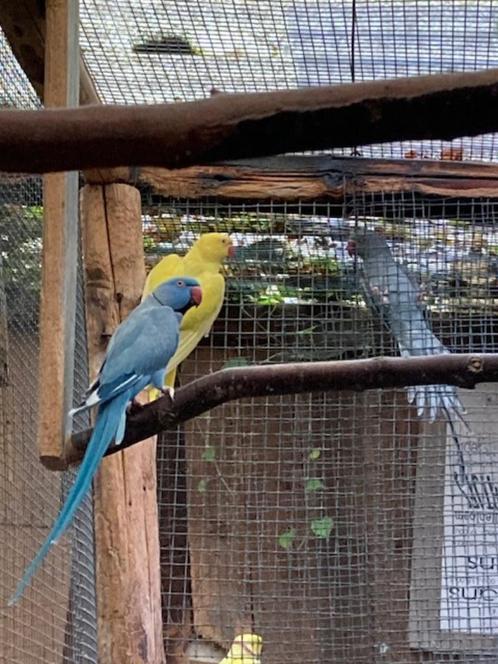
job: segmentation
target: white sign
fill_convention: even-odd
[[[498,431],[495,440],[488,436],[471,439],[469,435],[458,435],[459,447],[449,436],[445,472],[444,527],[442,558],[442,573],[440,615],[440,629],[471,634],[498,635]]]

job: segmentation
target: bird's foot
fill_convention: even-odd
[[[129,402],[129,403],[127,407],[127,411],[130,415],[135,413],[139,411],[143,406],[141,405],[139,401],[134,398]]]
[[[160,391],[162,395],[167,395],[169,396],[171,401],[175,400],[174,399],[174,395],[175,391],[173,387],[167,386],[163,386]]]

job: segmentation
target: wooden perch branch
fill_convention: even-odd
[[[450,138],[466,135],[474,135],[498,130],[498,69],[477,72],[449,74],[251,94],[217,95],[202,101],[167,105],[133,106],[90,106],[77,109],[30,111],[2,111],[0,118],[0,170],[15,172],[43,172],[132,165],[179,167],[235,158],[262,156],[300,150],[340,147],[403,139]]]
[[[408,358],[379,358],[360,360],[286,364],[228,369],[213,373],[176,390],[173,402],[166,396],[129,414],[124,441],[120,447],[110,449],[108,453],[113,453],[193,418],[224,403],[241,398],[263,397],[310,392],[344,390],[363,391],[369,389],[401,387],[426,384],[449,384],[471,389],[480,382],[498,382],[498,354],[471,355],[465,354],[451,354],[426,357]],[[74,463],[80,461],[84,453],[91,431],[87,430],[73,436],[68,455],[68,463]]]

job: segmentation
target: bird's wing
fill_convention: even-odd
[[[168,373],[174,370],[194,349],[203,337],[208,334],[222,307],[225,289],[225,280],[221,274],[205,273],[199,279],[202,290],[202,302],[198,307],[190,309],[185,315],[180,326],[180,334],[178,347],[167,368]]]
[[[418,356],[444,354],[449,352],[432,331],[425,317],[423,307],[419,300],[419,288],[406,269],[395,261],[391,254],[383,253],[364,262],[363,276],[367,305],[376,310],[396,341],[402,356]],[[456,417],[461,419],[464,410],[455,387],[446,385],[431,385],[429,386],[412,386],[408,388],[408,401],[416,405],[418,415],[433,421],[441,414],[445,415],[450,421]]]
[[[175,351],[178,341],[179,320],[177,315],[170,307],[162,306],[146,306],[142,304],[119,326],[115,333],[112,345],[109,349],[100,376],[100,385],[111,384],[117,380],[133,373],[139,375],[150,375],[165,366]]]
[[[395,261],[391,254],[382,253],[364,262],[363,269],[363,284],[368,306],[376,311],[396,340],[403,354],[427,354],[427,349],[433,349],[435,353],[444,352],[444,348],[431,331],[425,318],[424,310],[420,300],[420,293],[419,288],[406,269]]]
[[[149,273],[145,282],[142,300],[146,298],[157,287],[166,280],[176,276],[181,276],[182,272],[183,258],[175,254],[170,254],[157,263]]]

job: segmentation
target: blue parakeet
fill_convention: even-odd
[[[358,232],[348,244],[349,255],[359,255],[363,262],[362,267],[363,289],[367,304],[379,314],[395,340],[402,356],[406,357],[445,354],[450,352],[433,333],[424,315],[418,288],[403,266],[396,262],[383,235],[377,232],[369,231],[364,233]],[[418,416],[433,421],[442,415],[452,424],[455,418],[463,420],[464,409],[455,386],[445,385],[425,385],[408,387],[408,400],[416,406]]]
[[[90,487],[93,478],[106,451],[112,443],[118,444],[124,439],[127,404],[149,384],[163,391],[165,368],[178,347],[179,328],[182,317],[191,307],[201,303],[202,292],[197,280],[185,277],[175,277],[158,286],[129,316],[116,330],[109,343],[104,361],[96,379],[89,389],[83,403],[73,413],[98,405],[98,411],[94,429],[74,483],[55,523],[36,556],[27,568],[9,604],[13,604],[19,599],[48,552],[66,530]]]

